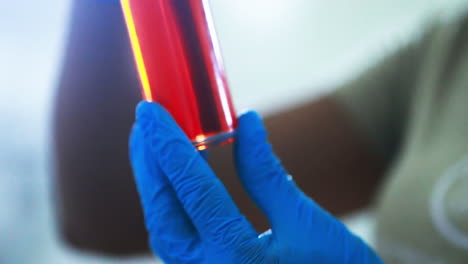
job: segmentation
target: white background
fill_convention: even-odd
[[[441,13],[447,18],[458,12],[465,3],[460,0],[225,0],[212,0],[212,6],[234,98],[238,109],[254,108],[266,113],[309,99],[331,89],[337,84],[356,74],[368,65],[418,34],[430,16]],[[152,259],[142,260],[131,259],[121,260],[100,258],[79,253],[66,248],[57,240],[54,230],[53,215],[50,205],[49,176],[49,150],[48,143],[51,103],[60,64],[70,4],[70,0],[0,0],[0,264],[109,263],[150,263]],[[367,233],[368,225],[361,225],[360,232]]]

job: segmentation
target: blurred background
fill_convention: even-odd
[[[432,16],[439,15],[449,20],[464,8],[464,0],[297,0],[211,0],[214,15],[234,99],[237,109],[251,108],[267,114],[312,98],[328,91],[400,45],[417,36]],[[52,103],[61,66],[71,4],[71,0],[50,0],[36,1],[24,0],[8,1],[4,0],[1,7],[0,24],[0,258],[0,264],[83,263],[155,263],[152,258],[133,258],[127,259],[107,258],[76,251],[65,246],[58,238],[52,205],[50,144]],[[368,240],[372,240],[372,213],[348,220],[349,225]]]

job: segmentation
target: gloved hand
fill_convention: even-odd
[[[376,255],[364,242],[354,235],[340,222],[322,209],[312,200],[299,190],[273,153],[260,117],[254,112],[249,112],[240,116],[235,145],[235,156],[238,172],[244,187],[268,218],[272,229],[261,235],[257,233],[238,209],[222,184],[199,153],[165,110],[159,104],[143,102],[137,108],[136,120],[130,140],[131,158],[135,176],[143,207],[152,250],[167,263],[208,263],[241,264],[273,263],[290,264],[312,263],[323,264],[351,264],[382,263]]]

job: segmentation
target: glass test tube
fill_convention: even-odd
[[[207,0],[121,0],[136,63],[140,78],[144,100],[159,103],[168,110],[199,151],[212,146],[232,142],[237,121],[226,77],[216,33],[214,27],[209,5]]]

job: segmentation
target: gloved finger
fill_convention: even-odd
[[[267,141],[267,133],[260,117],[256,112],[250,111],[240,116],[235,147],[235,156],[236,166],[239,176],[244,187],[251,197],[265,214],[274,228],[289,215],[294,215],[297,208],[293,208],[298,200],[302,199],[302,193],[296,186],[283,167],[280,161],[273,152],[272,147]],[[290,214],[287,210],[291,210]]]
[[[191,219],[198,232],[203,240],[224,249],[235,250],[238,245],[245,245],[246,240],[256,238],[257,234],[245,218],[239,211],[223,185],[217,178],[207,163],[199,154],[188,139],[169,114],[160,105],[152,103],[141,103],[137,112],[137,120],[138,124],[150,131],[152,136],[151,147],[153,159],[159,165],[171,184],[185,210]]]
[[[158,167],[152,156],[149,146],[152,131],[143,131],[137,123],[132,130],[130,142],[130,156],[135,177],[143,208],[151,246],[155,252],[167,263],[202,263],[202,250],[200,240],[198,234],[177,198],[171,186]]]

